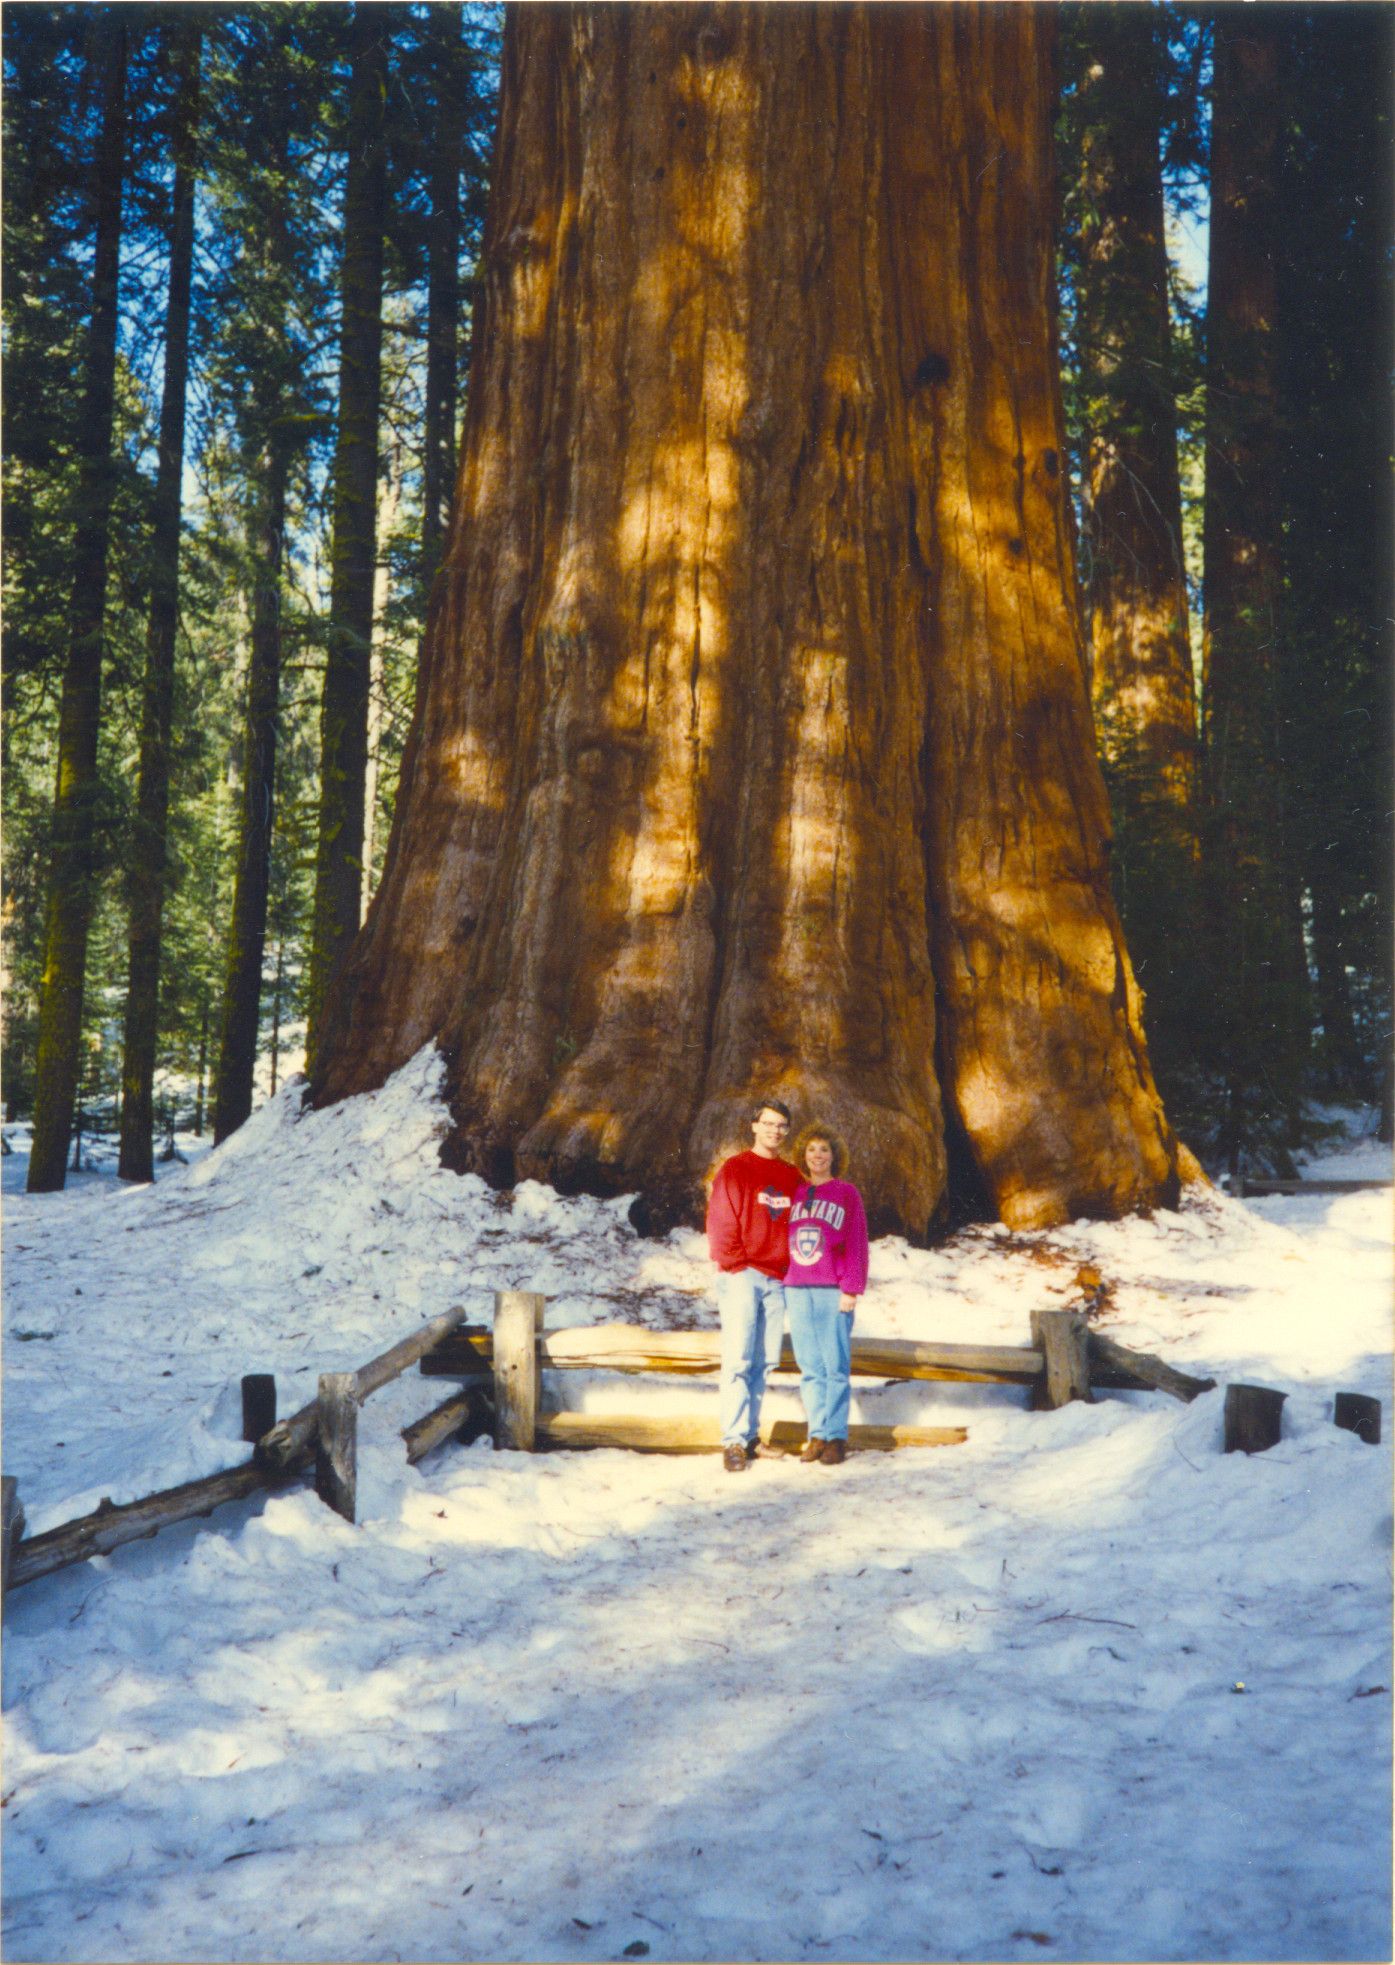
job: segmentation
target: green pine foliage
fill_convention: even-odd
[[[258,449],[273,426],[294,448],[282,614],[285,642],[258,1077],[263,1093],[299,1062],[317,800],[317,718],[327,596],[327,473],[334,431],[336,268],[347,86],[346,7],[258,5],[202,8],[205,39],[193,335],[156,1096],[157,1154],[174,1130],[209,1124],[238,823]],[[85,55],[104,8],[70,5],[10,9],[4,18],[5,478],[3,776],[5,1009],[1,1065],[8,1118],[26,1116],[32,1095],[48,832],[69,585],[81,353],[90,303],[90,233],[83,176],[101,106],[85,98]],[[435,63],[430,8],[392,7],[394,92],[388,104],[393,212],[388,276],[374,723],[377,746],[372,881],[386,849],[429,585],[421,544],[427,225],[435,114],[448,88],[465,99],[456,417],[461,413],[495,98],[501,9],[492,5],[460,9],[459,58]],[[99,808],[99,876],[84,1008],[81,1120],[84,1136],[115,1126],[125,979],[124,869],[129,862],[144,642],[149,501],[158,431],[173,83],[167,37],[154,13],[131,36],[133,123],[122,270],[118,421],[120,474],[113,518]],[[266,134],[281,112],[290,122],[289,166],[279,183],[267,162]],[[279,192],[291,217],[283,252],[267,251],[265,215]]]

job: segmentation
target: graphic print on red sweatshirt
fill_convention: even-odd
[[[798,1171],[788,1162],[747,1151],[726,1160],[714,1181],[707,1217],[709,1251],[720,1269],[729,1273],[750,1266],[777,1280],[784,1277],[788,1264],[787,1220],[791,1201],[804,1183]]]

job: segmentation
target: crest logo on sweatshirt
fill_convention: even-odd
[[[791,1200],[789,1196],[774,1189],[767,1189],[760,1192],[757,1196],[758,1201],[773,1215],[777,1215],[789,1209]]]
[[[797,1263],[807,1266],[816,1261],[822,1248],[823,1235],[820,1227],[813,1223],[804,1223],[797,1226],[791,1239],[791,1255]]]

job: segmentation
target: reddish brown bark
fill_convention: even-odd
[[[484,330],[471,384],[459,489],[383,883],[328,1009],[315,1093],[322,1101],[374,1084],[432,1037],[449,1055],[455,1161],[501,1181],[527,1175],[604,1193],[641,1189],[651,1221],[697,1206],[703,1176],[741,1136],[753,1091],[782,1092],[848,1134],[876,1223],[923,1234],[942,1205],[947,1164],[941,1089],[995,1206],[1022,1225],[1145,1204],[1175,1190],[1175,1151],[1153,1088],[1102,858],[1106,825],[1072,596],[1051,321],[1048,126],[1050,13],[1031,8],[658,7],[518,9],[506,32]]]

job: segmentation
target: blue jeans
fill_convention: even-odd
[[[801,1391],[810,1437],[825,1440],[847,1440],[850,1397],[850,1364],[853,1315],[839,1310],[840,1292],[836,1287],[788,1287],[786,1297],[793,1348],[801,1371]]]
[[[783,1339],[785,1304],[783,1284],[751,1266],[735,1272],[720,1272],[717,1279],[717,1298],[721,1328],[719,1405],[723,1446],[752,1444],[757,1439],[766,1372],[778,1365]]]

